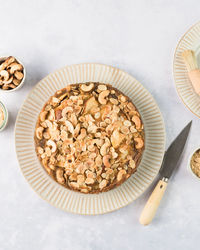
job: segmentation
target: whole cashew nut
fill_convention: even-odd
[[[53,153],[56,151],[57,147],[56,143],[52,140],[51,139],[47,141],[47,146],[51,147],[52,154]]]
[[[43,135],[42,133],[44,129],[43,127],[38,127],[36,130],[36,136],[40,141],[42,139]]]
[[[72,113],[73,111],[72,107],[68,107],[70,106],[66,107],[62,110],[62,117],[66,117],[66,116],[68,112]]]
[[[82,84],[81,86],[81,90],[85,92],[89,92],[90,91],[94,88],[94,84],[92,83],[88,85],[86,84]]]
[[[40,119],[43,123],[45,121],[47,113],[49,112],[46,111],[44,111],[40,113]]]
[[[9,84],[12,83],[13,79],[13,76],[12,76],[7,80],[1,81],[5,84]]]
[[[19,71],[23,70],[23,66],[20,64],[15,62],[15,63],[10,64],[8,67],[9,70],[10,68],[10,73],[13,74],[14,74],[15,71]]]
[[[109,159],[112,157],[110,155],[107,155],[103,156],[103,164],[104,164],[106,168],[110,168],[111,166],[110,161],[109,163]]]
[[[126,176],[126,171],[123,169],[122,169],[118,172],[117,177],[117,181],[123,180],[122,179],[125,174]]]
[[[141,127],[141,122],[140,118],[136,115],[135,114],[132,118],[132,120],[135,124],[136,125],[136,129],[140,129]]]
[[[9,73],[5,70],[1,70],[0,73],[0,77],[3,81],[7,81],[9,78]]]
[[[137,143],[135,147],[137,148],[135,149],[141,149],[144,145],[143,139],[141,138],[134,138],[134,141]]]
[[[106,90],[102,91],[99,95],[98,100],[100,104],[106,104],[107,102],[107,100],[105,99],[110,93],[110,91],[109,90]]]
[[[56,177],[57,181],[61,184],[64,184],[65,182],[64,175],[63,177],[64,171],[63,170],[59,168],[59,169],[56,170]]]
[[[15,71],[14,76],[17,78],[15,79],[22,80],[24,76],[24,74],[23,73],[19,71]]]
[[[9,57],[4,61],[6,62],[3,62],[0,66],[0,70],[4,70],[6,68],[12,63],[15,61],[15,58],[10,56],[11,57]]]

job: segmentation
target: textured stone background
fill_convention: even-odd
[[[17,56],[25,63],[27,72],[27,79],[23,88],[13,93],[0,93],[0,99],[7,106],[10,116],[9,124],[6,130],[0,134],[0,249],[31,250],[39,249],[44,250],[60,250],[64,249],[77,250],[87,250],[152,249],[156,250],[179,249],[197,249],[199,244],[200,198],[199,194],[200,182],[192,177],[187,169],[188,158],[193,148],[200,145],[199,131],[200,121],[181,103],[174,86],[172,71],[173,56],[175,48],[180,38],[188,28],[200,19],[200,6],[198,0],[183,1],[141,0],[134,1],[130,0],[70,0],[6,1],[0,0],[0,11],[1,15],[0,32],[1,36],[0,47],[0,55],[8,54]],[[130,205],[118,211],[104,215],[92,217],[68,214],[53,207],[38,197],[31,189],[20,172],[16,158],[14,144],[14,125],[17,113],[27,94],[36,83],[49,73],[65,65],[82,62],[97,62],[111,65],[121,68],[134,76],[152,93],[160,108],[165,120],[167,136],[167,146],[189,120],[193,119],[193,126],[183,159],[171,182],[155,219],[150,226],[144,227],[139,224],[138,219],[141,211],[150,193],[151,187],[142,196]]]

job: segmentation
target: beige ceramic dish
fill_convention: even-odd
[[[176,49],[174,57],[174,62],[173,67],[175,84],[178,94],[183,102],[187,108],[197,116],[200,117],[200,96],[196,94],[189,79],[188,74],[182,55],[181,55],[184,50],[192,50],[194,51],[198,61],[199,67],[200,65],[200,22],[198,22],[198,23],[191,27],[183,36],[179,42]]]
[[[42,198],[51,204],[65,211],[81,214],[91,215],[107,213],[118,209],[127,205],[140,196],[150,185],[159,171],[163,158],[165,146],[165,131],[163,119],[159,109],[153,98],[147,90],[134,78],[125,72],[113,67],[99,64],[84,64],[74,65],[65,67],[49,75],[39,82],[29,94],[21,108],[18,115],[15,128],[15,136],[16,152],[20,167],[24,176],[31,186],[38,194]],[[34,139],[34,131],[38,115],[46,101],[58,90],[72,83],[81,83],[90,81],[97,82],[108,83],[122,91],[125,95],[129,96],[140,112],[144,124],[145,132],[145,150],[143,154],[142,160],[138,168],[136,173],[131,176],[124,184],[110,191],[99,194],[83,194],[69,190],[55,182],[46,172],[41,165],[35,152]]]

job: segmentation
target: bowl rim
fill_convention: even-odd
[[[194,179],[198,179],[200,182],[200,177],[199,177],[192,171],[190,163],[192,158],[192,157],[197,150],[200,150],[200,145],[195,147],[194,147],[191,154],[189,155],[188,164],[187,163],[188,167],[187,165],[188,170],[191,174],[191,175],[196,178]]]
[[[26,70],[24,64],[21,62],[22,61],[17,58],[19,57],[13,56],[23,67],[23,70],[24,76],[21,82],[16,88],[9,90],[4,90],[0,88],[1,93],[2,92],[4,92],[8,93],[13,92],[21,88],[23,85],[25,81],[26,75]],[[3,59],[4,60],[10,56],[10,55],[8,56],[0,56],[0,63]]]
[[[87,82],[85,78],[90,79],[92,76],[92,80],[95,76],[95,80],[90,81],[96,81],[96,77],[100,78],[100,75],[90,74],[88,73],[84,74],[85,70],[86,72],[97,71],[102,72],[102,70],[106,70],[112,76],[111,80],[103,79],[103,80],[116,82],[116,77],[119,73],[126,76],[131,79],[141,87],[144,91],[148,93],[148,97],[152,100],[158,112],[160,121],[160,125],[162,128],[162,152],[158,155],[160,155],[160,161],[162,162],[165,150],[166,136],[165,126],[163,117],[159,107],[156,101],[153,97],[151,93],[137,80],[131,75],[123,70],[112,66],[99,63],[82,63],[80,64],[74,64],[65,66],[51,73],[45,77],[34,86],[27,96],[18,113],[15,125],[15,148],[17,156],[21,171],[26,180],[33,190],[44,200],[58,208],[68,212],[71,212],[76,214],[91,215],[99,214],[103,214],[114,211],[127,205],[140,196],[150,185],[155,179],[160,168],[161,164],[159,166],[155,171],[155,175],[153,174],[152,178],[145,190],[139,188],[135,196],[127,199],[121,203],[120,198],[116,205],[112,202],[105,206],[101,204],[102,197],[100,200],[100,208],[99,206],[99,202],[94,201],[96,205],[98,203],[97,207],[93,207],[94,203],[90,208],[86,208],[81,205],[81,208],[70,207],[66,206],[65,202],[60,202],[61,199],[59,199],[59,203],[53,202],[55,201],[49,198],[49,192],[47,196],[38,190],[27,178],[25,171],[23,171],[21,160],[21,157],[18,150],[18,140],[17,131],[19,123],[21,116],[20,112],[23,111],[23,108],[28,98],[32,96],[40,85],[44,83],[45,80],[49,80],[53,76],[61,72],[69,75],[72,70],[83,72],[81,78],[74,78],[78,83],[80,79],[82,83],[83,82]],[[101,198],[102,194],[94,195],[96,194],[83,194],[80,199],[85,196],[87,200],[89,196],[94,196],[95,199],[97,195]],[[53,185],[59,186],[55,180]],[[65,193],[62,189],[61,194]],[[69,79],[66,81],[70,81],[71,77]],[[45,175],[50,178],[47,174]],[[65,200],[66,197],[62,198]],[[123,193],[121,191],[121,196]],[[127,192],[129,195],[131,193]],[[53,183],[53,180],[50,181]],[[82,78],[84,77],[84,81]],[[77,194],[74,195],[77,196]]]
[[[5,117],[3,122],[1,126],[0,127],[0,132],[4,130],[6,126],[8,121],[8,115],[9,117],[8,112],[8,111],[5,105],[0,101],[0,106],[3,110]]]
[[[172,68],[173,74],[173,79],[174,85],[176,92],[180,99],[187,109],[191,112],[196,116],[199,118],[200,118],[200,116],[189,107],[186,103],[184,99],[179,92],[178,89],[176,82],[175,69],[175,65],[177,54],[177,52],[182,41],[187,35],[188,34],[198,25],[200,24],[200,21],[199,21],[195,23],[186,30],[184,34],[180,37],[176,46],[173,54],[173,70]]]

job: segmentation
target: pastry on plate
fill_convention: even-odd
[[[107,84],[97,83],[89,82],[91,83],[75,84],[69,85],[55,93],[44,106],[39,115],[36,126],[34,139],[37,153],[42,165],[50,176],[61,185],[72,190],[84,193],[97,193],[107,191],[121,184],[131,176],[136,170],[141,160],[142,154],[144,150],[144,132],[142,120],[138,111],[129,98],[118,90]]]

